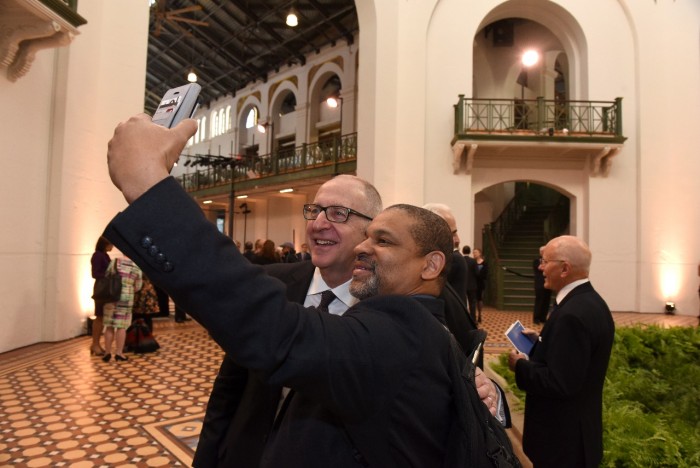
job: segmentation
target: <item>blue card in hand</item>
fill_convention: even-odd
[[[518,319],[508,329],[505,334],[506,336],[518,351],[524,354],[529,355],[534,345],[535,341],[521,332],[525,329]]]

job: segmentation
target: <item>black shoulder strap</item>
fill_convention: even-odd
[[[450,464],[445,466],[484,466],[489,461],[491,466],[520,468],[520,463],[513,451],[512,445],[505,430],[491,414],[478,395],[475,383],[475,367],[469,360],[465,358],[453,336],[450,336],[450,377],[453,383],[453,395],[460,435],[467,440],[460,442],[451,440],[447,450],[461,450],[467,453],[456,458],[454,454],[448,452],[447,460]],[[456,436],[451,431],[451,439]],[[451,444],[457,444],[456,448]]]

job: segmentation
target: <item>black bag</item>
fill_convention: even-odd
[[[116,269],[116,264],[117,260],[116,259],[108,266],[104,277],[96,279],[94,286],[92,298],[97,302],[104,303],[116,302],[120,300],[122,283],[121,281],[121,277]]]
[[[453,468],[462,467],[504,467],[521,468],[520,461],[515,455],[509,438],[503,427],[491,413],[479,397],[474,380],[475,368],[470,359],[466,359],[454,337],[450,336],[451,345],[449,374],[453,384],[453,395],[457,417],[453,422],[450,429],[445,467]]]
[[[148,353],[153,352],[160,348],[160,346],[153,336],[149,328],[145,323],[143,319],[137,319],[128,327],[126,331],[125,350],[130,352],[139,353]]]

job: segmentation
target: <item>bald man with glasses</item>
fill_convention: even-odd
[[[529,357],[514,351],[509,355],[509,366],[514,371],[518,387],[526,392],[523,446],[525,453],[537,468],[582,467],[598,467],[602,459],[602,392],[614,336],[614,323],[608,306],[592,286],[588,278],[592,255],[587,244],[574,236],[562,236],[551,240],[543,249],[539,267],[544,276],[544,286],[556,293],[556,303],[539,336],[534,330],[526,329],[525,333],[537,339]]]

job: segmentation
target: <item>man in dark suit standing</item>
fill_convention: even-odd
[[[540,266],[544,275],[545,287],[557,292],[556,305],[538,337],[534,330],[525,330],[538,339],[528,359],[514,351],[509,356],[509,366],[515,373],[517,386],[526,392],[523,447],[526,454],[537,468],[558,467],[598,467],[602,459],[602,391],[614,336],[614,323],[608,306],[593,288],[588,278],[592,254],[584,241],[572,236],[561,236],[552,240],[545,246]]]
[[[455,218],[450,207],[448,205],[440,203],[428,203],[422,207],[442,217],[447,223],[452,233],[454,246],[452,264],[448,277],[448,282],[452,287],[462,301],[466,304],[467,300],[466,293],[466,284],[467,266],[463,257],[458,250],[461,240],[459,236]]]
[[[539,247],[539,257],[533,260],[533,269],[535,296],[535,299],[533,315],[533,322],[537,325],[544,324],[546,321],[551,298],[551,290],[546,288],[544,284],[544,275],[540,267],[545,246]]]
[[[478,282],[477,284],[478,270],[476,260],[471,255],[471,249],[469,245],[465,245],[462,250],[462,254],[465,260],[467,266],[466,283],[466,289],[468,308],[474,322],[477,323],[477,294]]]
[[[302,243],[300,248],[300,252],[296,254],[299,261],[311,260],[311,255],[309,251],[309,248],[307,243]]]

